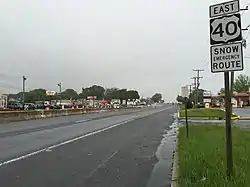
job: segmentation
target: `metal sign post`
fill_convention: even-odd
[[[232,175],[233,171],[233,166],[232,149],[232,140],[231,123],[231,112],[232,108],[231,101],[231,93],[229,87],[230,89],[229,78],[229,72],[224,72],[225,93],[225,108],[226,126],[226,139],[227,163],[227,175],[230,176]]]
[[[187,106],[188,100],[186,96],[185,99],[185,115],[186,129],[186,135],[188,139],[188,133],[189,135],[188,130],[188,123],[187,110]]]
[[[233,90],[234,71],[242,71],[244,68],[243,64],[242,43],[241,20],[241,15],[238,13],[240,10],[239,0],[235,0],[231,1],[209,6],[210,17],[210,42],[211,46],[210,50],[211,56],[211,72],[214,73],[224,72],[225,94],[225,107],[226,129],[226,144],[227,166],[227,174],[229,178],[233,173],[233,168],[232,145],[232,135],[231,122],[232,108],[231,99]],[[230,84],[230,79],[229,75],[231,71],[231,87]]]

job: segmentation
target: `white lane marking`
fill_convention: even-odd
[[[88,119],[82,119],[84,120],[80,120],[76,121],[76,123],[80,123],[85,122],[90,120]]]
[[[18,157],[15,158],[4,162],[0,163],[0,167],[17,161],[24,159],[28,157],[33,156],[46,151],[49,150],[62,146],[66,144],[68,144],[81,139],[94,135],[108,130],[121,125],[129,122],[134,120],[135,119],[131,119],[124,121],[99,130],[83,135],[66,141],[62,142],[58,144],[53,145],[46,148],[41,149],[25,155]]]
[[[136,119],[137,119],[152,115],[152,114],[164,111],[169,109],[173,107],[173,106],[166,108],[162,110],[156,111],[153,113],[152,113],[145,115],[139,115],[139,116],[132,119],[127,120],[113,125],[107,127],[90,133],[74,138],[60,143],[58,144],[53,145],[46,148],[41,149],[24,155],[19,157],[17,157],[13,159],[5,161],[0,163],[0,167],[17,161],[27,158],[49,150],[50,151],[55,148],[62,146],[66,144],[68,144],[81,139],[94,135],[105,131],[121,125],[132,121]]]

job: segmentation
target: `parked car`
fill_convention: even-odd
[[[8,106],[7,107],[12,110],[22,110],[23,109],[23,105],[20,103],[14,102],[16,103],[8,103]]]
[[[62,106],[60,105],[51,105],[51,109],[62,109]]]
[[[26,110],[35,110],[36,109],[36,105],[33,103],[25,103],[25,106],[24,106]]]
[[[198,105],[198,108],[205,108],[205,104],[203,103],[198,103],[197,107]]]
[[[36,105],[35,103],[36,109],[45,109],[45,107],[43,103],[37,103]]]

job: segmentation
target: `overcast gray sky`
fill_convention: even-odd
[[[28,78],[27,85],[29,89],[42,87],[54,90],[58,89],[57,83],[62,82],[64,88],[73,88],[79,91],[82,86],[86,87],[96,84],[106,87],[114,87],[136,89],[145,97],[157,92],[162,93],[165,100],[175,100],[176,95],[180,93],[180,86],[192,83],[191,77],[195,75],[192,68],[202,68],[206,71],[201,73],[204,78],[201,83],[201,87],[217,92],[223,85],[223,73],[210,74],[209,49],[209,21],[208,8],[211,4],[223,2],[219,0],[109,0],[2,0],[0,10],[0,90],[7,92],[18,90],[2,87],[7,84],[17,88],[21,87],[21,78],[23,74]],[[243,26],[250,24],[250,10],[242,16]],[[249,72],[250,68],[247,64],[250,59],[246,59],[244,73]],[[249,0],[240,0],[241,8],[245,7]],[[245,55],[250,56],[249,46]]]

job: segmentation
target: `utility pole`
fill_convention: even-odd
[[[185,114],[186,128],[186,135],[188,139],[188,122],[187,111],[188,97],[189,90],[188,89],[188,85],[181,87],[181,95],[185,100]]]
[[[190,87],[189,88],[189,96],[191,96],[192,92],[192,84],[186,86]],[[191,97],[190,98],[191,100]]]
[[[194,90],[192,97],[194,104],[195,107],[196,103],[196,94],[197,96],[196,92],[196,88],[197,82],[196,84],[197,78],[198,77],[192,77],[191,79],[195,80],[194,81],[193,85],[194,87],[195,92]]]
[[[58,83],[60,84],[57,84],[59,88],[60,100],[60,105],[61,107],[61,102],[62,98],[61,95],[62,87],[62,83]]]
[[[22,85],[23,89],[23,111],[25,108],[24,109],[25,105],[25,81],[28,79],[24,76],[22,77],[22,81],[23,87]]]
[[[198,94],[199,96],[198,92],[200,84],[200,79],[204,78],[200,76],[200,72],[203,72],[205,70],[203,69],[193,69],[193,71],[197,72],[196,81],[197,81],[196,84],[196,104],[198,104]]]

